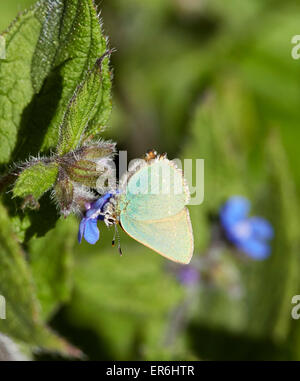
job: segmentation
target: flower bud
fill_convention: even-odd
[[[95,188],[98,177],[104,172],[97,169],[96,163],[89,160],[78,160],[73,163],[68,165],[64,165],[64,169],[71,180],[88,187]]]
[[[111,157],[115,152],[115,143],[100,141],[99,142],[90,144],[91,145],[86,145],[77,150],[76,153],[79,156],[83,159],[95,160],[96,161],[99,159],[106,157]]]
[[[74,186],[65,172],[62,168],[60,168],[59,173],[59,175],[56,183],[54,186],[54,195],[59,208],[61,212],[65,217],[69,215],[71,211],[72,207],[74,190]]]

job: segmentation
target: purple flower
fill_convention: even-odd
[[[87,210],[85,214],[80,223],[78,235],[78,240],[80,244],[83,236],[87,242],[91,244],[95,244],[99,240],[100,234],[97,224],[98,220],[103,220],[104,218],[103,213],[102,215],[103,208],[112,196],[112,193],[107,193],[94,202],[85,206]]]
[[[196,284],[199,282],[200,276],[199,272],[195,267],[188,265],[181,268],[180,269],[178,273],[178,278],[179,282],[186,286],[191,286]]]
[[[250,217],[248,216],[250,209],[250,203],[246,198],[239,196],[233,196],[224,204],[220,211],[220,221],[228,240],[235,245],[238,249],[254,259],[261,260],[259,259],[264,259],[270,255],[271,250],[269,242],[273,237],[274,233],[273,228],[268,221],[260,217]]]

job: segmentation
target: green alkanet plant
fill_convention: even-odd
[[[105,173],[109,178],[111,169],[110,162],[115,150],[115,144],[98,139],[100,134],[105,126],[111,109],[110,92],[111,85],[108,61],[111,51],[107,49],[107,41],[102,35],[95,7],[92,1],[40,1],[20,18],[19,23],[25,29],[30,22],[34,23],[39,17],[42,21],[39,32],[35,38],[35,46],[27,66],[30,71],[30,83],[27,89],[17,81],[14,93],[31,92],[34,114],[27,121],[26,136],[20,125],[20,142],[11,153],[11,159],[26,158],[23,162],[18,160],[9,173],[2,177],[2,188],[14,180],[13,197],[23,198],[22,207],[39,208],[38,200],[48,191],[52,189],[52,195],[61,213],[66,216],[71,212],[80,213],[84,208],[85,203],[94,201],[96,195],[90,190],[96,187],[96,182],[99,176]],[[0,74],[11,69],[12,49],[16,39],[12,33],[16,25],[12,25],[9,31],[3,34],[7,41],[7,60],[1,62]],[[43,116],[47,119],[51,108],[52,117],[42,140],[32,133],[40,127],[37,123]],[[53,111],[53,98],[55,94],[55,87],[61,87],[60,98],[56,100],[58,106]],[[36,150],[36,155],[24,157],[26,151],[30,153]],[[21,34],[19,43],[28,43]],[[62,79],[60,85],[56,82],[59,77]],[[25,56],[29,47],[24,46]],[[0,128],[4,121],[0,119]],[[91,25],[86,24],[89,20]]]
[[[39,347],[75,355],[79,353],[49,329],[46,324],[54,310],[70,296],[70,246],[76,236],[77,224],[67,221],[45,237],[46,233],[54,227],[59,217],[51,198],[55,200],[60,213],[65,216],[72,212],[79,213],[85,209],[85,204],[97,198],[97,178],[104,173],[106,178],[112,174],[110,165],[115,149],[115,143],[101,139],[101,135],[107,124],[111,111],[111,74],[109,66],[111,51],[103,34],[100,19],[93,0],[40,0],[28,10],[19,15],[7,30],[0,35],[6,46],[5,58],[0,60],[0,266],[0,294],[5,298],[7,319],[0,322],[0,331],[25,346],[30,350]],[[44,237],[39,240],[30,240],[33,236]],[[24,207],[39,209],[33,212]],[[52,249],[47,253],[50,241]]]

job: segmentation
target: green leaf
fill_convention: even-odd
[[[0,203],[0,294],[5,298],[6,310],[6,319],[0,319],[0,331],[8,335],[15,340],[23,342],[32,347],[42,347],[51,350],[57,350],[69,354],[74,350],[65,342],[49,330],[45,325],[40,314],[40,306],[37,299],[33,280],[31,275],[29,266],[25,260],[25,256],[15,237],[5,208]]]
[[[23,13],[11,26],[3,35],[6,41],[6,60],[0,60],[0,133],[1,137],[0,142],[0,163],[8,162],[15,147],[17,140],[17,135],[20,128],[23,110],[28,106],[33,96],[33,90],[31,84],[31,63],[41,26],[35,14],[42,9],[39,5],[27,12]]]
[[[20,15],[3,35],[6,40],[6,60],[0,60],[0,163],[6,163],[12,160],[24,160],[29,154],[36,155],[40,150],[47,151],[57,145],[59,137],[59,128],[61,124],[69,102],[73,96],[78,84],[84,80],[86,73],[107,50],[106,40],[102,33],[96,10],[92,0],[58,0],[54,1],[46,0],[41,0],[28,11]],[[91,133],[99,133],[105,126],[110,108],[110,77],[107,58],[103,61],[102,70],[103,82],[102,97],[93,116],[91,128]]]
[[[58,154],[63,155],[76,148],[82,140],[84,131],[87,127],[89,122],[95,117],[98,110],[101,105],[103,96],[102,77],[102,64],[103,60],[102,58],[97,61],[92,70],[88,72],[86,77],[82,84],[79,85],[72,99],[71,100],[67,110],[62,124],[60,128],[60,139],[58,147]]]
[[[102,98],[95,115],[89,123],[86,131],[86,135],[91,136],[89,135],[95,136],[99,135],[99,133],[103,131],[110,117],[112,108],[112,103],[110,94],[112,85],[111,82],[111,75],[108,69],[108,64],[103,64],[101,75],[102,80],[101,85]],[[108,61],[107,57],[105,61]]]
[[[22,171],[17,180],[14,186],[13,193],[14,197],[20,197],[33,196],[37,200],[47,191],[52,187],[56,180],[58,173],[58,168],[56,164],[46,164],[42,162],[37,162],[39,163],[34,164]]]
[[[30,260],[30,264],[37,290],[37,295],[42,307],[42,315],[47,321],[62,303],[66,302],[70,299],[72,286],[72,277],[73,259],[72,250],[77,234],[77,224],[72,217],[65,220],[60,220],[55,228],[44,237],[39,239],[34,239],[29,242]]]

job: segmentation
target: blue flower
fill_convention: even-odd
[[[87,242],[91,244],[95,244],[99,240],[100,234],[97,224],[98,220],[103,220],[104,216],[101,214],[103,210],[104,205],[108,202],[112,195],[111,193],[107,193],[91,204],[86,205],[87,210],[85,214],[80,223],[78,235],[78,240],[80,244],[83,236]]]
[[[260,217],[250,217],[248,216],[250,209],[250,203],[246,198],[239,196],[233,196],[224,204],[220,211],[220,218],[221,224],[225,232],[227,239],[237,247],[241,251],[242,251],[254,259],[264,259],[269,256],[271,250],[269,242],[273,237],[274,233],[273,228],[268,221]]]

